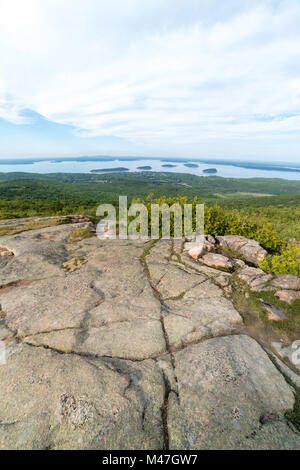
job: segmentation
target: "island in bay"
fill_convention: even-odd
[[[124,172],[129,171],[129,169],[124,167],[118,167],[114,168],[110,168],[100,169],[95,169],[91,170],[91,173],[100,173],[107,172],[105,173],[118,172]]]
[[[198,168],[199,166],[198,164],[192,163],[185,163],[184,166],[190,168]]]

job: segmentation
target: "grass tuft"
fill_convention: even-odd
[[[77,229],[73,231],[72,231],[70,235],[70,239],[71,243],[75,243],[84,239],[87,239],[92,237],[93,235],[91,231],[87,229]]]

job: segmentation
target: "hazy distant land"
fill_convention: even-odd
[[[0,171],[7,173],[19,172],[38,173],[42,174],[53,173],[112,173],[147,171],[159,172],[166,171],[177,173],[188,173],[200,176],[209,176],[216,175],[227,178],[281,178],[291,180],[300,180],[300,163],[282,162],[271,163],[263,161],[259,162],[225,159],[186,158],[172,157],[144,157],[112,156],[98,155],[100,156],[60,157],[47,157],[49,158],[28,157],[24,159],[18,158],[8,158],[0,159]],[[127,162],[126,167],[121,164]],[[209,171],[213,169],[217,171]]]
[[[129,162],[145,160],[154,161],[163,163],[162,167],[174,167],[176,163],[182,163],[189,168],[198,167],[200,163],[221,165],[238,167],[243,168],[269,171],[290,172],[295,172],[300,173],[300,163],[292,162],[280,162],[276,163],[243,161],[242,160],[220,159],[187,158],[171,157],[164,158],[150,157],[124,157],[102,156],[97,156],[65,157],[57,158],[6,158],[0,159],[0,165],[28,165],[36,163],[45,162],[57,163],[66,162],[109,162],[120,161]]]

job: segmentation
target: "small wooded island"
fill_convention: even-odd
[[[198,164],[192,163],[187,163],[183,165],[189,168],[198,168],[199,166]]]
[[[100,173],[105,172],[109,173],[114,172],[125,172],[130,170],[127,168],[121,167],[117,167],[115,168],[111,168],[99,169],[95,169],[91,170],[91,173]]]
[[[136,168],[139,170],[152,170],[152,167],[150,166],[140,166]]]
[[[177,166],[173,164],[172,164],[163,164],[162,167],[167,168],[173,168]]]
[[[208,168],[210,169],[205,169],[204,168],[203,173],[210,174],[215,174],[217,173],[217,169],[213,168]]]

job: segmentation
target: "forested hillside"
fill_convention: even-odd
[[[229,220],[234,216],[236,220],[251,219],[261,226],[271,223],[273,228],[283,242],[293,239],[300,240],[300,181],[291,181],[280,179],[234,179],[215,177],[200,177],[186,174],[145,172],[147,173],[87,174],[50,174],[46,175],[22,173],[16,173],[0,174],[0,219],[41,215],[53,215],[77,213],[87,213],[95,216],[96,207],[103,202],[109,202],[117,204],[119,195],[127,195],[129,203],[134,199],[146,200],[149,195],[153,198],[169,198],[184,197],[191,201],[196,197],[199,202],[205,202],[210,208],[216,204],[220,207],[219,216]]]

